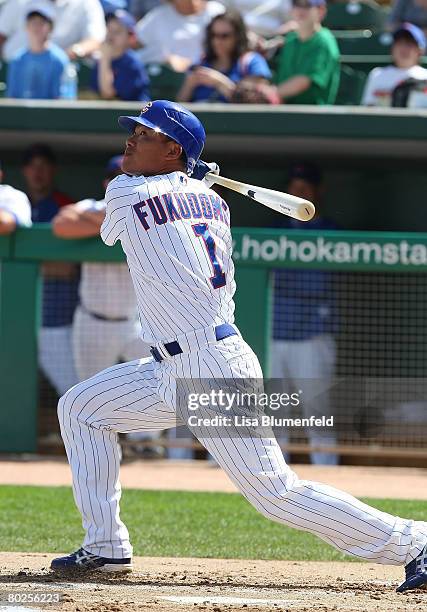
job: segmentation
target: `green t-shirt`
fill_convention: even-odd
[[[303,75],[309,77],[312,83],[309,89],[294,97],[286,99],[286,103],[299,104],[312,104],[321,105],[334,103],[338,89],[340,72],[339,52],[336,40],[330,30],[322,28],[306,41],[301,41],[297,33],[293,32],[286,37],[286,41],[280,55],[275,82],[279,84],[295,76]]]

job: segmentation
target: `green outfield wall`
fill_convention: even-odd
[[[298,268],[360,272],[385,272],[405,278],[410,274],[427,272],[427,233],[359,232],[327,231],[319,233],[310,230],[290,231],[237,228],[233,232],[237,284],[236,303],[236,320],[244,336],[260,358],[265,373],[269,372],[268,351],[271,325],[272,279],[271,271],[276,268]],[[49,225],[39,225],[29,229],[21,229],[9,237],[0,237],[0,259],[1,263],[0,294],[0,452],[34,452],[37,446],[37,331],[39,324],[40,300],[40,264],[45,261],[73,261],[122,262],[124,258],[120,245],[109,249],[99,239],[63,240],[53,237]]]

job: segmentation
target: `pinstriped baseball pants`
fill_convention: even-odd
[[[176,426],[175,393],[177,379],[261,379],[262,375],[258,360],[248,345],[238,336],[233,336],[194,352],[184,353],[160,363],[147,359],[116,365],[71,388],[60,400],[58,410],[61,431],[72,473],[74,498],[82,517],[85,536],[83,547],[90,552],[109,558],[125,558],[133,555],[128,530],[120,518],[120,492],[117,432],[154,431]],[[394,565],[406,564],[417,556],[427,542],[427,524],[397,517],[377,510],[332,487],[315,482],[301,480],[286,463],[279,446],[273,436],[241,435],[218,437],[209,434],[201,435],[199,428],[195,434],[250,503],[267,518],[295,528],[313,533],[339,550],[363,559]]]

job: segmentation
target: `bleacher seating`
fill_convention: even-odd
[[[336,105],[359,105],[361,100],[366,79],[366,74],[363,72],[346,65],[342,65],[340,75],[340,83],[336,101]]]
[[[329,4],[327,14],[323,24],[332,30],[361,30],[365,29],[380,30],[384,28],[387,14],[386,10],[376,3],[371,0],[360,2],[352,0],[349,2],[340,2]]]
[[[369,30],[365,30],[360,33],[337,39],[337,40],[341,55],[390,55],[392,40],[392,35],[388,32],[373,32]]]

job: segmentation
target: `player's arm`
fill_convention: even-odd
[[[17,226],[16,217],[11,213],[9,211],[0,209],[0,235],[8,235],[14,232]]]
[[[99,235],[101,226],[105,216],[105,211],[91,210],[80,210],[78,204],[74,204],[62,208],[52,221],[52,232],[58,237],[66,239],[70,239],[91,237]]]
[[[32,225],[31,218],[31,206],[27,196],[24,193],[17,190],[12,190],[12,193],[7,201],[2,201],[0,208],[0,235],[7,235],[12,233],[19,227],[29,227]]]

